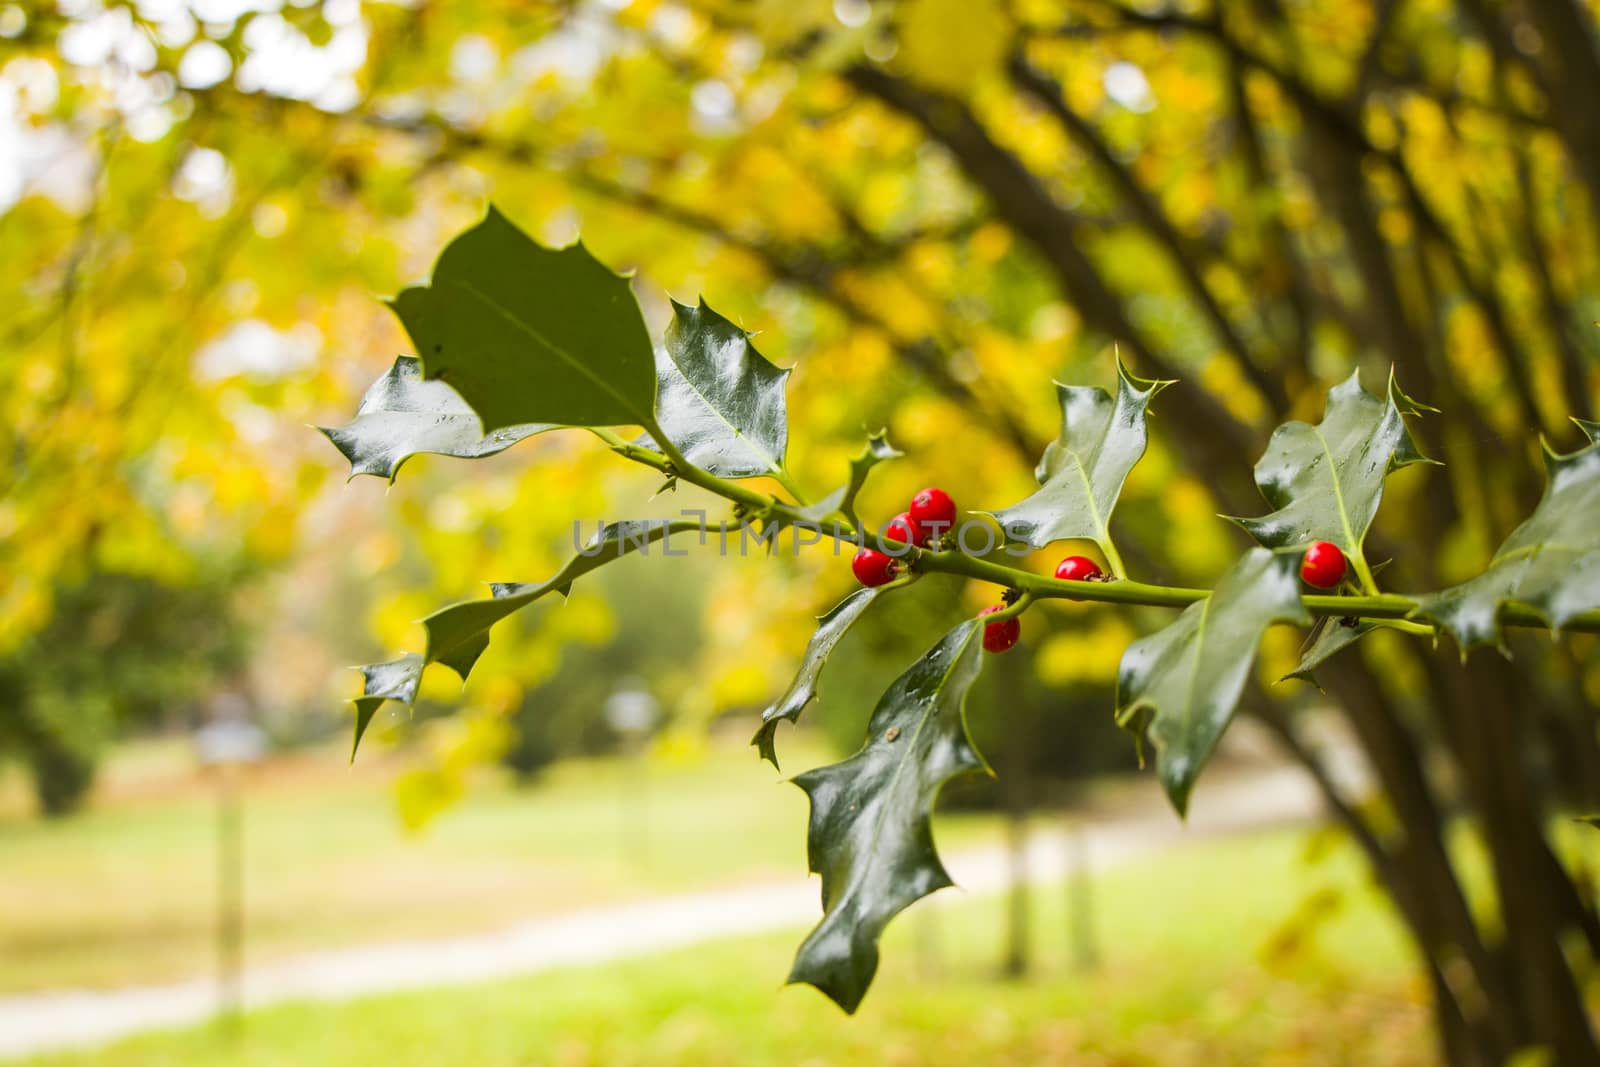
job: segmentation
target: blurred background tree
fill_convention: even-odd
[[[703,608],[694,575],[674,566],[637,566],[603,572],[594,576],[604,600],[583,600],[600,611],[585,623],[587,633],[563,646],[560,665],[544,683],[527,691],[508,719],[515,735],[502,761],[526,781],[565,756],[615,751],[623,737],[605,713],[608,700],[622,689],[645,688],[655,700],[673,707],[695,682],[686,666],[693,663],[702,640],[700,619]],[[640,723],[643,733],[657,727],[660,722]],[[617,605],[621,610],[607,610],[606,603]]]
[[[1407,391],[1446,410],[1421,430],[1450,467],[1397,473],[1371,545],[1407,545],[1382,579],[1396,589],[1436,588],[1470,574],[1538,496],[1540,434],[1558,448],[1578,442],[1566,416],[1591,416],[1600,318],[1600,61],[1594,5],[1583,0],[1234,0],[1150,5],[1042,0],[737,0],[411,3],[67,2],[0,7],[0,291],[16,295],[0,328],[0,442],[9,458],[0,499],[0,647],[13,656],[71,615],[62,591],[100,574],[161,575],[203,530],[285,570],[262,647],[284,701],[328,699],[338,663],[417,643],[412,621],[441,594],[466,595],[480,579],[548,574],[568,544],[542,499],[598,517],[638,513],[649,486],[601,468],[580,435],[549,434],[527,444],[568,461],[525,472],[513,452],[446,486],[417,460],[382,503],[375,483],[335,494],[333,455],[299,424],[333,421],[404,345],[395,323],[367,299],[418,278],[443,240],[495,201],[548,242],[583,235],[605,262],[634,264],[681,299],[702,291],[795,372],[790,411],[809,447],[793,463],[802,482],[831,484],[865,430],[883,426],[912,459],[884,469],[864,504],[876,516],[935,476],[970,507],[1019,500],[1056,419],[1050,379],[1109,383],[1111,341],[1139,373],[1184,380],[1123,500],[1131,567],[1149,580],[1205,583],[1242,543],[1214,514],[1260,511],[1248,471],[1277,421],[1319,415],[1324,389],[1359,366],[1372,386],[1393,366]],[[1551,818],[1600,803],[1600,665],[1591,640],[1519,641],[1517,663],[1373,639],[1325,671],[1326,699],[1303,687],[1251,705],[1319,785],[1396,903],[1425,961],[1446,1061],[1495,1065],[1536,1044],[1565,1064],[1600,1061],[1582,995],[1600,944],[1587,859],[1557,850]],[[703,571],[704,635],[674,702],[689,717],[758,706],[780,687],[812,617],[849,585],[844,566],[819,553]],[[567,632],[567,614],[587,597],[608,597],[617,635],[671,630],[617,593],[582,591],[494,645],[467,695],[469,724],[556,704],[539,689],[610,640]],[[1068,709],[1081,685],[1106,686],[1137,616],[1067,608],[1030,627],[1036,678]],[[1381,787],[1374,798],[1347,795],[1308,739],[1303,710],[1336,710]],[[1470,894],[1446,839],[1457,815],[1471,819],[1492,856],[1492,893]],[[457,752],[499,756],[536,743],[462,729]],[[1077,736],[1065,712],[1026,718],[1050,736]],[[1293,663],[1292,640],[1265,657],[1265,682]],[[566,661],[546,650],[573,638],[600,643]],[[429,676],[424,695],[453,700],[448,683]],[[368,647],[349,634],[369,605]]]
[[[0,758],[14,754],[29,766],[40,810],[49,815],[66,815],[80,804],[93,779],[96,763],[115,736],[130,727],[192,725],[215,688],[244,668],[248,646],[248,625],[238,618],[233,602],[240,577],[224,571],[179,582],[115,573],[93,575],[82,584],[54,590],[54,609],[48,624],[0,658]]]

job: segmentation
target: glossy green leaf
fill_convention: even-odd
[[[554,427],[549,424],[526,424],[506,427],[485,435],[478,414],[445,382],[424,380],[419,360],[403,356],[366,391],[352,421],[338,428],[319,428],[351,463],[351,475],[374,475],[393,480],[402,464],[413,455],[428,453],[465,458],[479,458],[495,454],[528,437]]]
[[[584,548],[547,581],[536,583],[492,583],[492,597],[458,603],[439,610],[422,620],[427,634],[426,662],[440,662],[450,667],[464,679],[489,643],[489,632],[494,624],[554,591],[566,596],[574,580],[633,551],[648,552],[648,546],[676,534],[701,531],[701,524],[694,519],[625,521],[606,525],[587,541]]]
[[[1310,621],[1299,599],[1298,555],[1253,548],[1225,573],[1209,597],[1190,605],[1169,626],[1130,645],[1121,660],[1118,676],[1118,720],[1124,726],[1147,737],[1156,749],[1158,777],[1178,813],[1185,813],[1194,782],[1228,726],[1252,666],[1262,634],[1275,622],[1302,623]]]
[[[1417,615],[1435,622],[1452,634],[1464,653],[1475,645],[1501,641],[1500,608],[1514,602],[1535,609],[1557,633],[1575,615],[1600,608],[1600,443],[1600,424],[1574,420],[1590,436],[1591,444],[1565,456],[1546,451],[1547,484],[1542,498],[1531,516],[1506,539],[1482,574],[1444,591],[1422,597]]]
[[[480,416],[485,432],[531,423],[583,426],[641,425],[653,429],[657,379],[653,347],[627,279],[597,261],[581,243],[560,249],[543,248],[492,207],[482,222],[455,238],[439,256],[430,284],[402,291],[392,305],[416,346],[427,378],[447,381]]]
[[[788,434],[785,389],[790,371],[772,365],[749,343],[749,334],[705,305],[691,307],[673,302],[674,318],[655,354],[659,384],[655,414],[665,435],[691,463],[718,476],[735,479],[782,472]],[[655,451],[656,446],[647,438],[635,443]]]
[[[1298,679],[1321,687],[1313,673],[1330,659],[1355,643],[1380,626],[1378,622],[1346,618],[1327,618],[1321,621],[1308,645],[1303,649],[1301,658],[1295,669],[1279,680]]]
[[[363,736],[376,712],[389,700],[398,701],[408,706],[413,704],[425,662],[422,656],[410,652],[393,661],[359,667],[364,677],[363,693],[353,701],[356,717],[351,756],[352,762]]]
[[[855,511],[855,502],[871,470],[881,462],[903,457],[904,453],[893,447],[887,440],[886,431],[881,430],[870,435],[862,452],[851,460],[849,477],[847,483],[804,511],[805,516],[812,521],[821,522],[835,515],[842,515],[854,526],[861,526]]]
[[[847,631],[879,595],[891,587],[859,588],[821,617],[804,653],[797,675],[785,693],[762,712],[761,725],[751,744],[757,747],[761,757],[778,767],[775,749],[775,735],[780,721],[795,722],[803,710],[815,696],[818,677],[831,653]]]
[[[1093,539],[1114,558],[1108,524],[1127,476],[1146,450],[1148,437],[1146,423],[1149,403],[1170,381],[1139,379],[1118,361],[1119,386],[1115,399],[1098,387],[1056,385],[1063,416],[1060,436],[1047,447],[1035,473],[1042,487],[1023,501],[992,513],[1010,540],[1021,541],[1038,548],[1063,539]]]
[[[1255,480],[1266,501],[1277,510],[1263,517],[1232,519],[1268,549],[1301,547],[1317,540],[1336,544],[1359,569],[1365,565],[1361,546],[1380,505],[1385,477],[1394,470],[1417,463],[1433,462],[1421,454],[1402,416],[1431,411],[1405,396],[1391,378],[1385,400],[1375,397],[1361,388],[1358,371],[1329,391],[1324,417],[1317,426],[1294,420],[1276,428],[1265,453],[1255,466]]]
[[[811,798],[807,857],[811,871],[821,875],[824,918],[800,947],[788,981],[814,984],[848,1013],[856,1010],[877,969],[879,936],[891,918],[920,898],[952,883],[934,848],[930,814],[942,784],[960,774],[988,770],[965,731],[964,698],[982,668],[981,626],[971,619],[950,632],[890,686],[872,714],[865,746],[849,760],[802,774],[794,780]]]

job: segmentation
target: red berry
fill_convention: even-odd
[[[1300,572],[1302,580],[1315,588],[1330,589],[1338,586],[1347,573],[1347,560],[1339,548],[1330,542],[1318,541],[1309,546],[1305,553]]]
[[[899,564],[897,560],[884,553],[874,549],[862,548],[852,559],[852,569],[855,576],[864,586],[873,587],[884,585],[895,578],[899,570]]]
[[[905,511],[894,517],[883,529],[883,536],[910,545],[918,545],[923,543],[924,537],[917,522]]]
[[[1008,651],[1019,641],[1021,632],[1020,619],[1013,617],[1000,621],[986,624],[982,640],[985,651],[996,654]],[[1003,610],[1002,605],[993,605],[981,611],[979,617]]]
[[[957,513],[954,501],[943,489],[930,487],[920,491],[912,498],[908,511],[909,516],[928,537],[938,537],[953,529]]]
[[[1064,558],[1055,570],[1055,578],[1063,580],[1087,581],[1097,579],[1102,576],[1102,571],[1096,563],[1087,557],[1075,555]]]

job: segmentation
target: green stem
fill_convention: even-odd
[[[1384,627],[1420,636],[1436,636],[1438,632],[1436,628],[1430,625],[1403,620],[1392,620],[1379,623]]]
[[[682,481],[702,487],[715,494],[757,509],[764,509],[769,503],[778,502],[775,498],[756,493],[693,465],[669,438],[659,425],[651,424],[643,427],[660,449],[664,462],[656,463],[642,457],[654,455],[647,449],[641,449],[624,441],[610,430],[596,429],[594,433],[626,458],[635,459],[664,470],[670,465],[672,473]],[[806,503],[804,495],[786,470],[778,469],[768,474],[794,497],[794,504],[802,506]]]
[[[774,497],[758,493],[712,474],[691,464],[676,446],[672,444],[658,426],[645,426],[646,430],[661,449],[660,453],[632,444],[608,429],[593,427],[592,432],[621,456],[707,490],[718,496],[744,506],[750,511],[759,513],[784,505]]]
[[[1030,606],[1034,599],[1031,593],[1023,592],[1015,602],[998,611],[980,616],[985,624],[1002,621],[1019,616]]]
[[[608,429],[599,427],[589,427],[590,432],[604,442],[614,451],[625,458],[665,471],[669,464],[664,456],[628,442],[619,435]]]
[[[1131,605],[1182,608],[1209,597],[1210,590],[1145,584],[1127,579],[1108,581],[1066,581],[953,551],[912,550],[903,557],[915,572],[953,574],[1017,590],[1034,600],[1061,599]],[[593,431],[621,456],[649,466],[788,525],[809,522],[796,506],[750,490],[688,464],[677,450],[666,445],[666,456],[632,445],[606,429]],[[1303,595],[1301,603],[1312,616],[1352,617],[1405,623],[1397,628],[1412,632],[1434,634],[1434,628],[1409,621],[1419,603],[1414,597],[1373,592],[1367,595]],[[1531,608],[1509,603],[1500,609],[1499,622],[1505,626],[1548,629],[1548,623]],[[1576,615],[1563,626],[1563,632],[1600,633],[1600,610]],[[824,524],[818,524],[823,535],[854,542],[855,527],[841,528],[837,535]],[[1358,555],[1357,571],[1366,586],[1373,576]],[[1114,571],[1121,562],[1107,544],[1102,546]],[[652,433],[658,442],[665,436]]]
[[[1375,578],[1364,556],[1364,552],[1359,546],[1352,558],[1353,566],[1363,590],[1367,595],[1379,595],[1379,590]]]
[[[807,503],[805,496],[800,489],[790,473],[785,469],[780,468],[773,471],[771,475],[793,498],[796,504],[803,506]]]
[[[1113,575],[1120,579],[1126,577],[1126,568],[1118,550],[1108,535],[1099,545]]]

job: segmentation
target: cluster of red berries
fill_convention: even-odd
[[[942,488],[930,487],[922,490],[913,497],[907,510],[895,516],[883,529],[882,537],[910,546],[927,547],[934,538],[953,527],[957,511],[953,499]],[[1305,551],[1300,572],[1302,580],[1315,588],[1330,589],[1339,585],[1347,571],[1347,560],[1341,550],[1331,542],[1317,541]],[[877,587],[892,581],[901,572],[899,559],[875,548],[862,547],[852,560],[852,571],[864,586]],[[1021,635],[1020,619],[1011,617],[984,625],[983,648],[990,653],[1002,653],[1015,646]],[[1096,581],[1104,578],[1100,566],[1087,557],[1076,555],[1064,558],[1055,569],[1055,578],[1068,581]],[[1006,604],[984,608],[979,617],[1003,611]]]
[[[954,502],[948,493],[938,487],[929,487],[915,494],[906,510],[889,521],[881,532],[884,538],[910,546],[927,547],[936,537],[953,528],[957,510]],[[864,586],[875,587],[887,584],[900,574],[900,559],[876,548],[862,547],[852,560],[852,571]],[[986,624],[983,637],[983,648],[992,653],[1006,652],[1020,639],[1020,621],[1014,617]],[[1099,566],[1085,556],[1073,556],[1065,558],[1056,569],[1057,578],[1068,580],[1096,580],[1103,576]],[[986,615],[1001,611],[1006,605],[992,605],[980,614]]]
[[[882,532],[884,538],[911,546],[926,547],[933,538],[953,528],[957,508],[950,495],[940,488],[929,487],[914,495],[907,510],[898,514],[886,524]],[[878,549],[862,547],[852,560],[852,571],[862,584],[869,587],[881,586],[894,579],[900,573],[900,560]]]

